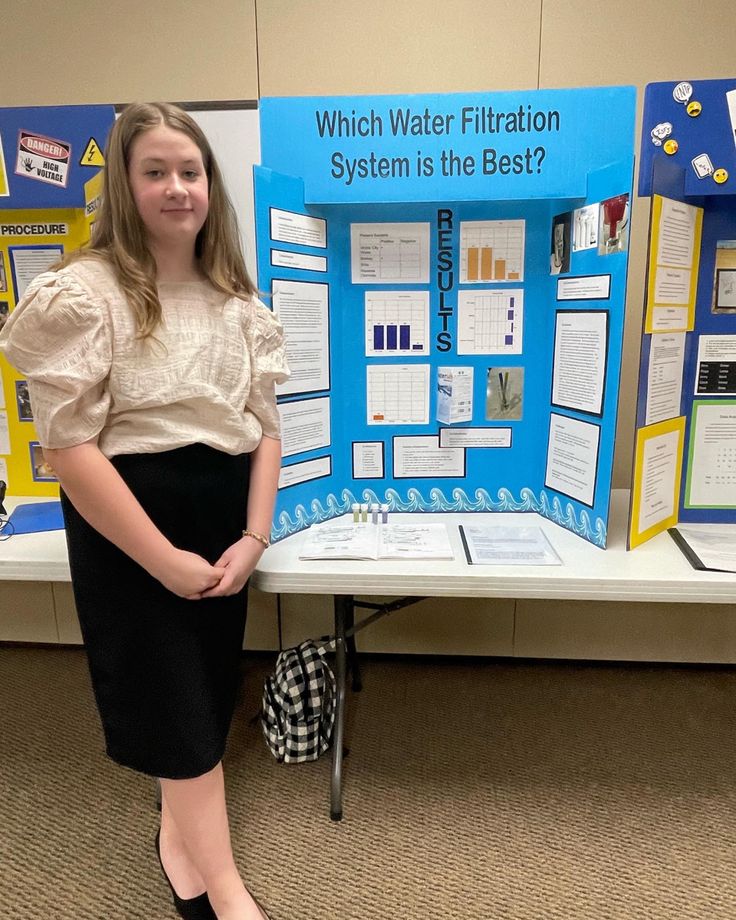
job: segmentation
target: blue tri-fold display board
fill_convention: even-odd
[[[736,78],[715,80],[658,82],[647,85],[643,113],[639,194],[652,197],[650,240],[638,394],[636,447],[628,544],[633,547],[677,524],[731,524],[736,522]]]
[[[255,168],[258,286],[285,326],[292,379],[279,388],[284,458],[274,532],[276,539],[349,511],[355,503],[383,504],[400,511],[536,511],[602,548],[606,545],[623,333],[636,94],[632,86],[520,92],[397,96],[266,98],[260,104],[262,165]]]

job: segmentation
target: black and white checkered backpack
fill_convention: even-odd
[[[282,651],[278,656],[274,672],[265,679],[261,716],[262,727],[267,745],[278,762],[297,763],[315,760],[330,748],[335,717],[336,682],[334,674],[325,657],[325,652],[330,643],[319,645],[308,639],[296,647]]]

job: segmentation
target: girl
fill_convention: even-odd
[[[155,843],[180,916],[194,920],[255,920],[266,916],[241,881],[231,850],[221,762],[236,696],[246,611],[245,583],[268,545],[280,465],[280,440],[274,386],[288,378],[281,325],[257,299],[239,248],[235,217],[209,144],[196,123],[182,110],[167,104],[128,105],[111,131],[106,156],[103,199],[90,245],[34,280],[2,330],[0,349],[28,380],[38,436],[46,458],[60,481],[73,586],[108,753],[116,762],[161,779],[161,827]]]

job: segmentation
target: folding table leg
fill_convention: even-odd
[[[346,622],[352,615],[352,603],[353,599],[351,595],[335,595],[334,602],[336,646],[336,680],[337,688],[335,712],[335,722],[333,736],[333,756],[331,786],[331,799],[330,816],[333,821],[342,820],[342,772],[346,683]]]
[[[354,634],[347,637],[346,643],[347,659],[349,669],[351,676],[351,684],[353,692],[359,692],[362,688],[362,683],[355,637]],[[350,603],[346,612],[346,630],[351,630],[355,624],[355,608],[350,597]]]

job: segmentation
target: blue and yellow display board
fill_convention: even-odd
[[[66,252],[77,248],[87,240],[99,195],[100,169],[104,162],[101,151],[114,118],[113,106],[58,106],[23,108],[0,108],[0,327],[4,324],[33,277],[45,270]],[[7,481],[9,493],[19,495],[58,495],[58,486],[52,470],[46,465],[36,438],[27,384],[4,359],[0,356],[0,479]]]
[[[638,395],[636,445],[628,544],[632,548],[678,523],[736,523],[736,80],[677,81],[650,84],[646,90],[643,119],[639,195],[652,197],[650,240]]]
[[[356,503],[385,503],[400,511],[536,511],[602,548],[606,543],[623,333],[636,94],[631,86],[504,93],[263,99],[260,106],[262,163],[255,175],[259,288],[285,326],[292,379],[279,388],[284,459],[274,533],[279,538],[347,511]]]

